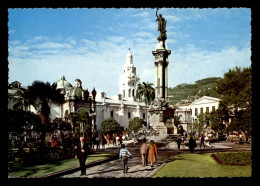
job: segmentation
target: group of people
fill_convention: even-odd
[[[205,140],[206,142],[206,146],[211,147],[211,144],[210,146],[209,141],[207,136],[205,137],[202,133],[200,136],[200,149],[203,146],[205,149]],[[193,153],[195,148],[197,147],[197,144],[193,137],[191,136],[189,140],[189,149],[191,153]],[[176,141],[178,146],[178,151],[180,151],[180,147],[183,140],[179,135]]]
[[[140,152],[142,163],[143,166],[147,166],[149,161],[150,162],[150,166],[153,167],[155,162],[156,162],[156,158],[158,153],[156,143],[152,140],[148,143],[147,144],[146,139],[144,139],[144,140],[140,145]],[[77,145],[77,147],[75,153],[75,158],[78,158],[79,160],[80,165],[81,169],[81,175],[85,175],[86,173],[86,168],[85,163],[89,149],[88,144],[84,142],[84,137],[80,137],[80,141]],[[128,169],[128,158],[132,158],[132,154],[130,152],[122,142],[123,141],[120,141],[121,147],[119,154],[119,158],[122,162],[123,173],[127,173]],[[191,153],[193,153],[195,148],[196,147],[197,147],[196,141],[194,140],[192,136],[191,136],[189,140],[189,149]],[[180,150],[180,146],[182,139],[178,136],[177,142],[178,146],[178,150]],[[204,138],[204,137],[202,134],[201,138],[200,149],[202,145],[203,145],[205,149]],[[104,135],[103,137],[103,141],[106,141],[106,144],[109,144],[108,139],[110,140],[109,136],[106,139]],[[113,143],[114,145],[114,140]]]
[[[107,135],[98,135],[93,138],[93,150],[96,144],[96,150],[100,150],[100,144],[102,144],[102,149],[104,149],[106,144],[108,147],[110,144],[111,139],[111,135],[109,134],[105,134]],[[117,136],[118,135],[114,133],[112,136],[113,146],[121,145],[123,140],[122,134],[121,133]],[[119,143],[119,144],[116,143],[120,142]]]
[[[150,143],[146,143],[146,139],[144,139],[140,146],[140,153],[142,160],[142,165],[144,166],[148,165],[148,160],[150,163],[151,167],[153,167],[154,163],[155,161],[156,163],[156,158],[158,151],[157,152],[157,147],[153,140],[150,141]],[[119,154],[119,159],[122,161],[123,173],[127,173],[128,169],[128,158],[132,158],[132,154],[130,152],[125,146],[125,144],[122,144],[121,147]]]
[[[142,159],[142,165],[144,166],[148,165],[148,161],[149,161],[151,166],[152,168],[155,161],[156,163],[156,158],[158,151],[157,152],[157,147],[153,140],[152,140],[148,143],[146,143],[146,139],[143,140],[145,141],[141,143],[140,148],[140,152]]]

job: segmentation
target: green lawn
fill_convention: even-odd
[[[195,177],[250,177],[251,175],[251,165],[243,166],[239,166],[221,165],[216,162],[211,156],[211,153],[199,154],[193,154],[187,153],[189,154],[181,154],[174,156],[171,162],[167,163],[153,176],[154,178],[159,177]]]
[[[78,159],[72,158],[68,159],[67,159],[59,161],[55,163],[51,163],[47,164],[39,165],[24,167],[17,166],[12,168],[13,171],[9,173],[10,176],[29,177],[39,177],[54,173],[60,171],[71,168],[77,167],[79,166],[79,162]],[[89,155],[86,161],[86,164],[90,163],[94,161],[101,160],[106,158],[115,156],[115,154],[99,153],[95,154]],[[117,153],[116,156],[118,156]]]

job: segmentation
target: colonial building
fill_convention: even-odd
[[[186,106],[182,106],[178,107],[177,112],[176,110],[176,115],[180,116],[180,119],[183,125],[185,130],[189,131],[189,124],[194,123],[197,119],[198,121],[198,116],[202,113],[209,113],[218,109],[220,99],[212,97],[206,96],[204,96],[196,100],[190,104]],[[186,123],[187,125],[184,124]]]
[[[67,119],[69,114],[72,112],[76,112],[82,109],[89,111],[90,107],[95,107],[95,112],[93,113],[96,118],[95,122],[97,130],[100,130],[101,124],[106,118],[112,117],[117,120],[123,129],[128,129],[129,122],[135,117],[141,118],[145,120],[149,120],[149,117],[147,117],[147,106],[143,103],[135,100],[136,91],[140,78],[136,74],[136,68],[133,63],[133,57],[129,48],[126,57],[126,61],[123,67],[123,71],[120,76],[118,85],[119,87],[119,94],[115,96],[107,96],[105,92],[96,92],[95,99],[95,105],[93,101],[91,103],[85,100],[89,97],[93,100],[92,94],[82,87],[82,82],[79,78],[74,81],[74,86],[67,81],[63,75],[61,79],[54,83],[64,96],[66,102],[60,106],[53,104],[51,106],[50,118],[52,120],[56,118],[60,118]],[[21,87],[21,83],[17,81],[9,84],[8,95],[8,109],[12,109],[14,102],[18,95],[17,92]],[[29,109],[37,114],[37,109],[36,111],[33,107]]]

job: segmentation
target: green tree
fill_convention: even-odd
[[[64,103],[65,102],[64,97],[61,93],[59,89],[56,88],[56,85],[51,86],[49,82],[45,83],[41,81],[34,81],[31,86],[28,87],[28,91],[30,96],[33,101],[33,105],[37,105],[37,107],[39,110],[41,121],[42,126],[41,137],[41,143],[42,147],[45,143],[45,140],[47,128],[46,128],[50,123],[49,117],[50,113],[50,106],[51,104],[60,105]]]
[[[19,110],[10,110],[9,108],[8,113],[7,119],[8,127],[8,133],[12,133],[20,137],[22,137],[23,132],[30,132],[33,130],[34,130],[38,132],[40,131],[38,123],[40,122],[40,117],[37,115],[29,111]]]
[[[225,77],[217,81],[217,87],[216,89],[218,93],[222,95],[220,103],[221,107],[219,109],[224,113],[228,114],[232,119],[231,126],[228,127],[228,130],[234,130],[238,131],[241,130],[249,132],[251,131],[251,101],[252,97],[251,90],[251,73],[252,69],[249,67],[241,69],[240,67],[236,67],[223,75]]]
[[[207,113],[201,113],[198,115],[198,119],[199,120],[195,121],[194,126],[195,131],[197,131],[200,135],[203,131],[204,133],[205,128],[209,125],[209,117]]]
[[[132,131],[136,132],[142,128],[144,124],[144,122],[141,118],[137,117],[135,117],[130,121],[129,126],[129,133],[133,132]]]
[[[69,121],[72,123],[72,131],[75,132],[76,128],[77,127],[78,127],[80,123],[79,114],[78,112],[70,112],[68,116]]]
[[[143,82],[141,85],[139,82],[136,93],[136,98],[140,100],[142,100],[142,98],[143,98],[146,105],[146,106],[152,102],[155,98],[155,89],[151,86],[153,86],[153,83],[146,82],[148,83]],[[148,120],[147,114],[148,116],[148,112],[147,110],[149,109],[146,109],[146,124],[147,122],[147,118]]]
[[[231,132],[232,131],[242,131],[246,133],[247,135],[251,135],[252,128],[251,127],[251,109],[243,109],[245,110],[235,111],[235,117],[233,117],[230,124],[228,125],[227,130],[227,131]]]
[[[223,78],[217,81],[217,87],[216,89],[218,93],[222,95],[221,97],[221,101],[226,105],[233,108],[250,108],[251,106],[251,98],[252,100],[251,91],[251,67],[240,69],[242,68],[236,67],[234,67],[236,68],[228,71],[230,72],[225,73]]]
[[[61,134],[61,143],[65,142],[64,141],[64,136],[63,131],[70,131],[72,129],[71,124],[70,122],[66,121],[65,121],[61,118],[55,118],[52,123],[53,131],[58,130],[56,129],[60,130]]]
[[[101,134],[112,133],[119,131],[120,131],[120,124],[113,118],[112,117],[105,119],[101,124],[101,128],[100,132]]]
[[[30,109],[31,104],[35,109],[37,109],[37,105],[36,104],[32,98],[32,97],[29,91],[26,89],[25,89],[22,88],[17,91],[18,97],[17,99],[16,97],[13,107],[13,109],[18,110],[16,109],[21,110],[29,111]]]
[[[151,86],[153,86],[153,83],[146,82],[148,83],[143,82],[142,84],[138,84],[138,85],[136,93],[136,99],[137,97],[140,101],[141,100],[143,99],[146,104],[149,104],[154,100],[155,96],[155,89]]]
[[[217,133],[223,133],[226,126],[223,123],[223,117],[222,119],[220,110],[215,110],[217,111],[212,111],[209,115],[210,125],[212,130],[213,130]]]
[[[89,130],[92,130],[91,125],[91,121],[89,116],[89,112],[85,110],[81,109],[83,110],[79,110],[78,113],[79,122],[83,124],[84,128],[83,130],[84,134],[84,136],[90,137],[90,135],[92,135],[91,131]]]

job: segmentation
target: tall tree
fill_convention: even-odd
[[[251,67],[241,69],[240,67],[236,67],[223,75],[225,77],[217,81],[217,87],[216,89],[218,93],[222,95],[221,98],[221,102],[222,102],[227,106],[231,108],[250,108],[251,106],[251,101],[252,97],[251,92]]]
[[[251,67],[241,69],[240,67],[236,67],[223,75],[225,77],[217,81],[217,86],[216,91],[223,96],[221,96],[220,106],[222,107],[218,108],[225,114],[222,115],[228,115],[232,118],[231,125],[227,128],[230,130],[244,131],[249,133],[251,130],[251,101],[252,97],[251,90],[251,71],[252,71]]]
[[[17,92],[18,96],[17,100],[16,98],[13,106],[13,109],[18,110],[16,109],[21,110],[29,111],[30,110],[30,106],[32,106],[36,109],[37,109],[37,105],[36,104],[32,98],[31,93],[26,89],[19,89]]]
[[[137,99],[142,100],[143,97],[145,103],[148,104],[149,104],[154,100],[155,96],[155,89],[151,86],[153,86],[153,83],[146,82],[148,83],[143,82],[142,84],[138,84],[137,90],[136,93],[136,98],[139,98]]]
[[[41,138],[42,146],[43,144],[44,146],[46,133],[45,126],[49,125],[49,121],[50,109],[51,104],[60,105],[64,103],[65,102],[64,97],[61,93],[59,89],[56,88],[56,85],[51,86],[49,82],[45,83],[41,81],[34,81],[31,86],[28,87],[28,91],[35,105],[37,105],[40,114],[42,127]]]
[[[146,105],[150,104],[154,99],[155,97],[155,89],[151,86],[153,86],[153,83],[146,82],[148,83],[143,82],[141,85],[139,82],[136,93],[136,98],[140,100],[142,100],[142,98],[143,98]],[[146,124],[147,122],[148,116],[147,118],[148,113],[147,110],[149,109],[146,109]],[[149,125],[148,127],[150,127]]]
[[[226,126],[223,124],[223,120],[224,120],[223,116],[221,112],[221,110],[217,110],[215,111],[211,111],[213,112],[209,113],[209,119],[211,128],[218,134],[218,133],[222,133],[224,130]]]

